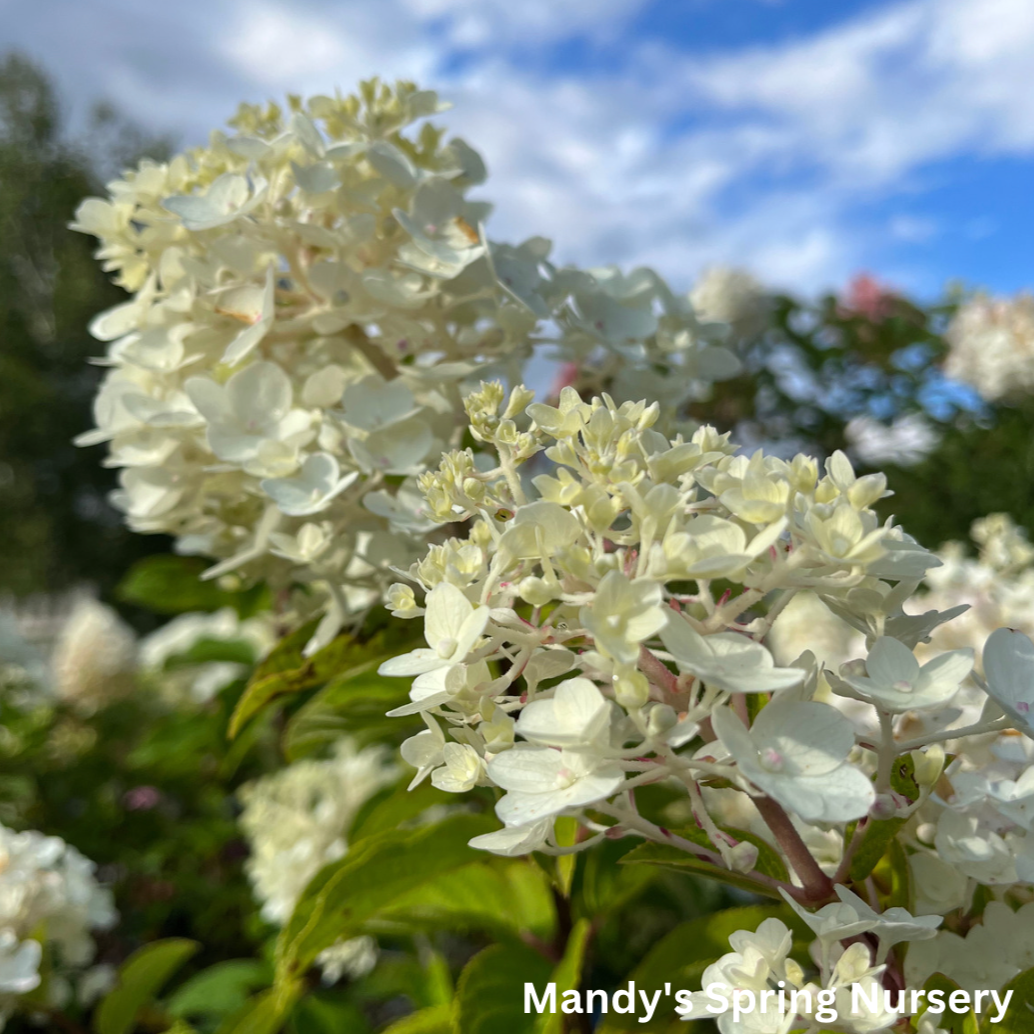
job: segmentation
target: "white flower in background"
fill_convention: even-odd
[[[96,883],[94,864],[58,837],[50,837],[34,831],[15,832],[0,825],[0,1016],[8,1016],[18,1008],[18,996],[34,991],[45,977],[56,985],[82,980],[96,952],[92,933],[109,929],[117,919],[110,892]],[[46,957],[46,971],[39,969]]]
[[[321,868],[347,854],[347,830],[361,807],[374,794],[398,776],[381,746],[359,749],[348,739],[339,740],[330,759],[302,760],[243,787],[239,793],[244,806],[239,822],[252,850],[245,867],[266,921],[281,925],[286,922],[305,887]],[[376,962],[376,941],[363,937],[336,944],[318,959],[329,983],[344,975],[359,976]]]
[[[973,669],[973,650],[960,650],[938,656],[921,666],[911,650],[899,641],[888,636],[882,636],[873,644],[865,663],[866,676],[854,675],[848,666],[841,670],[842,681],[863,698],[890,712],[925,709],[943,706],[957,693],[962,682]]]
[[[908,860],[916,893],[915,911],[917,916],[933,915],[942,916],[965,904],[967,881],[966,876],[953,865],[933,853],[924,852],[910,855]]]
[[[945,335],[949,345],[949,353],[944,367],[946,375],[971,385],[988,401],[994,402],[1013,394],[1028,393],[1034,388],[1034,296],[1019,293],[1014,299],[994,299],[984,295],[978,295],[960,306]]]
[[[850,721],[833,708],[821,703],[788,701],[770,704],[762,710],[749,730],[726,708],[716,709],[712,716],[713,728],[747,780],[807,821],[847,821],[866,815],[875,798],[872,783],[866,775],[846,760],[854,745],[854,733]]]
[[[738,337],[749,337],[760,332],[766,323],[772,307],[772,299],[757,280],[747,271],[725,266],[713,266],[704,270],[690,294],[691,303],[703,321],[730,324]]]
[[[137,645],[135,635],[113,610],[90,596],[83,595],[78,597],[57,637],[50,660],[53,689],[59,697],[79,708],[88,712],[128,696],[136,688]]]
[[[266,479],[261,482],[262,489],[274,500],[281,512],[289,516],[309,516],[325,510],[335,498],[354,483],[360,475],[355,470],[342,477],[337,460],[327,453],[314,453],[306,458],[297,474],[289,477]]]
[[[193,649],[207,642],[222,644],[241,644],[255,664],[264,657],[277,642],[271,615],[264,613],[242,620],[234,609],[228,607],[209,613],[192,612],[179,615],[140,641],[139,650],[140,670],[153,676],[160,692],[202,703],[212,698],[222,687],[246,674],[249,669],[246,660],[215,660],[187,662],[187,658]]]
[[[971,926],[964,937],[948,931],[940,931],[934,939],[910,946],[906,959],[904,975],[909,987],[921,987],[934,972],[942,973],[968,991],[1000,989],[1014,977],[1034,965],[1034,903],[1026,903],[1016,911],[1002,901],[991,901],[984,910],[981,921]]]
[[[916,414],[907,414],[894,420],[889,426],[869,416],[855,417],[844,426],[844,433],[852,454],[869,466],[889,464],[906,467],[916,465],[928,456],[937,446],[939,439],[937,432],[923,416]]]
[[[239,793],[245,807],[239,821],[253,851],[246,867],[266,920],[280,924],[286,921],[309,880],[327,863],[343,856],[347,849],[346,835],[348,826],[366,800],[397,776],[381,746],[359,749],[348,739],[340,740],[330,758],[322,760],[302,760],[245,786]]]

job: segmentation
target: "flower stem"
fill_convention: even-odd
[[[761,816],[770,829],[800,880],[809,901],[820,902],[830,898],[834,891],[833,881],[820,868],[784,809],[771,797],[758,797],[754,802]]]

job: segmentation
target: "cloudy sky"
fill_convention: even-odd
[[[242,100],[345,88],[366,76],[407,77],[437,88],[455,104],[446,120],[488,159],[491,176],[486,193],[497,205],[489,230],[500,240],[540,233],[555,239],[558,258],[590,264],[652,264],[682,285],[708,263],[747,265],[771,283],[807,290],[839,285],[860,269],[923,294],[934,294],[952,277],[1006,292],[1034,284],[1030,242],[1034,221],[1034,2],[1030,0],[247,0],[35,0],[0,0],[0,45],[27,51],[56,75],[74,121],[97,99],[110,100],[138,121],[187,143],[201,142]]]

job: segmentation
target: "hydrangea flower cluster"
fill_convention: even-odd
[[[97,883],[94,864],[59,838],[32,831],[15,832],[0,825],[0,1025],[19,1008],[31,1011],[60,1007],[76,989],[82,998],[102,988],[110,973],[107,967],[89,968],[96,950],[91,932],[109,929],[117,919],[110,892]]]
[[[327,614],[310,649],[329,641],[345,618],[379,599],[389,566],[413,560],[433,523],[423,512],[414,479],[435,456],[461,443],[461,399],[472,377],[491,369],[514,378],[537,344],[551,340],[559,357],[584,361],[604,355],[607,378],[637,377],[661,384],[672,370],[679,373],[671,398],[679,402],[739,368],[733,354],[716,344],[728,328],[698,322],[691,307],[650,270],[558,270],[548,262],[550,243],[538,236],[516,246],[489,241],[482,228],[491,206],[467,195],[485,179],[485,167],[473,148],[427,123],[417,132],[412,124],[443,109],[435,93],[401,82],[393,90],[372,81],[355,96],[291,98],[290,108],[242,106],[228,134],[165,164],[146,161],[109,186],[109,198],[85,200],[72,227],[100,238],[98,256],[132,298],[95,318],[90,331],[108,345],[106,377],[95,405],[97,428],[79,437],[79,444],[109,443],[108,464],[122,471],[114,501],[134,530],[172,534],[178,551],[217,559],[206,575],[267,580],[283,596],[302,584],[293,606]]]
[[[1018,393],[1030,393],[1034,388],[1034,297],[1028,294],[1020,294],[1011,299],[996,299],[981,294],[966,302],[959,308],[946,333],[949,350],[944,369],[949,376],[973,386],[984,399],[993,402]]]
[[[482,784],[503,790],[495,808],[504,828],[473,840],[471,845],[506,855],[583,851],[604,838],[635,836],[682,851],[788,898],[820,938],[824,987],[902,977],[903,941],[929,940],[923,979],[940,967],[941,919],[968,902],[976,885],[1028,894],[1034,878],[1034,718],[1034,642],[1004,627],[989,636],[979,677],[973,647],[916,650],[966,606],[915,613],[904,609],[927,571],[942,564],[891,522],[880,523],[870,507],[887,492],[883,475],[856,476],[846,456],[836,452],[820,472],[814,459],[738,455],[727,437],[703,426],[689,440],[656,432],[658,407],[562,393],[558,407],[528,402],[528,392],[487,383],[466,399],[472,435],[498,453],[496,467],[477,466],[470,450],[447,453],[438,470],[421,478],[429,512],[442,522],[469,522],[468,537],[435,545],[390,592],[390,607],[400,617],[422,618],[427,645],[381,664],[382,675],[412,677],[411,701],[394,714],[421,714],[428,728],[403,744],[403,758],[441,789],[460,793]],[[831,672],[809,652],[779,665],[764,642],[779,614],[801,592],[817,594],[858,633],[859,656]],[[909,908],[881,910],[850,891],[858,853],[883,829],[900,844],[917,889]],[[693,828],[676,832],[647,820],[635,806],[635,789],[658,782],[684,789]],[[575,817],[582,830],[574,847],[560,846],[553,825],[560,815]],[[883,1030],[897,1015],[863,1017],[844,1030]],[[759,863],[760,849],[776,851],[786,877]],[[1014,559],[1023,541],[987,532]]]
[[[738,1034],[747,1030],[761,1034],[783,1034],[793,1028],[837,1030],[849,1034],[863,1034],[891,1028],[901,1017],[912,1014],[908,993],[903,994],[899,1008],[896,994],[886,995],[882,982],[890,949],[901,942],[922,941],[934,936],[941,917],[916,918],[901,908],[878,913],[847,888],[837,887],[839,901],[810,914],[788,896],[790,903],[815,935],[809,954],[817,962],[818,980],[808,979],[802,966],[790,956],[794,939],[789,928],[777,918],[765,919],[754,932],[738,931],[729,937],[733,950],[706,968],[701,982],[706,990],[692,994],[680,1013],[683,1019],[711,1018],[724,1006],[716,1021],[721,1034]],[[840,943],[847,938],[855,939],[848,947]]]
[[[287,921],[307,884],[323,866],[347,854],[346,831],[361,807],[371,796],[398,777],[383,748],[376,746],[359,749],[348,737],[337,741],[332,757],[322,760],[302,760],[243,787],[239,794],[244,806],[239,822],[252,850],[246,869],[265,919],[280,926]],[[358,976],[372,969],[377,957],[377,942],[368,935],[341,941],[324,951],[318,960],[327,983],[333,983],[343,975]]]

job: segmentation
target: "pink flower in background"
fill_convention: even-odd
[[[123,797],[123,803],[127,811],[145,811],[150,810],[157,806],[162,799],[162,792],[155,787],[147,785],[141,785],[128,790]]]
[[[896,292],[867,273],[859,273],[851,281],[838,307],[839,314],[843,316],[863,316],[872,322],[881,322],[893,315],[896,303],[900,300]]]

